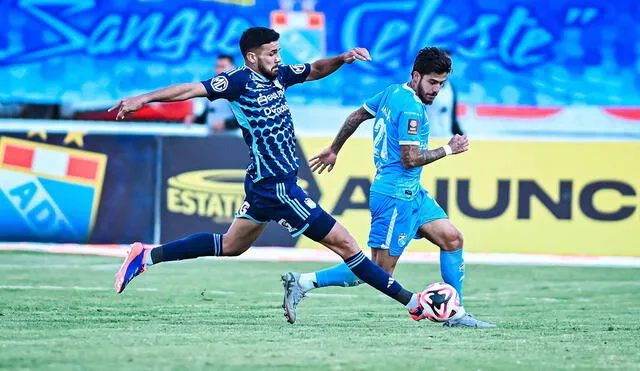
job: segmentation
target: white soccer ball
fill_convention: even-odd
[[[428,319],[434,322],[444,322],[450,319],[459,311],[460,303],[459,295],[454,287],[443,282],[437,282],[429,285],[422,293],[420,297],[420,303],[423,308],[423,315]]]

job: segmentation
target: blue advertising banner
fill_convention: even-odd
[[[0,235],[0,241],[28,241],[94,243],[129,243],[135,240],[153,241],[155,166],[157,160],[157,138],[151,137],[85,135],[81,133],[49,134],[42,132],[0,134]]]
[[[318,1],[314,9],[322,18],[309,17],[298,34],[286,34],[292,23],[299,25],[301,21],[285,8],[284,16],[273,13],[280,10],[280,3],[296,3],[292,1],[263,0],[254,2],[181,1],[79,0],[13,0],[0,3],[0,81],[0,100],[48,102],[107,101],[174,83],[203,80],[211,75],[215,56],[220,53],[232,54],[241,60],[237,44],[241,31],[255,25],[280,27],[285,33],[282,39],[288,64],[306,56],[312,59],[324,53],[333,54],[358,46],[370,48],[374,61],[346,67],[330,78],[291,90],[291,99],[304,103],[328,101],[353,106],[391,83],[406,80],[416,51],[429,44],[452,50],[455,70],[452,76],[462,102],[525,105],[557,105],[580,104],[605,105],[640,105],[640,8],[636,1],[618,0],[456,0]],[[315,27],[319,32],[307,32]]]

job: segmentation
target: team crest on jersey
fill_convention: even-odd
[[[214,91],[219,92],[225,91],[227,89],[229,82],[226,76],[217,76],[211,80],[211,86]]]
[[[418,120],[416,119],[409,119],[408,122],[408,128],[407,133],[411,135],[417,135],[418,133]]]
[[[278,222],[278,224],[282,226],[284,228],[290,233],[294,232],[297,229],[293,227],[284,219],[280,219]]]
[[[304,202],[310,209],[314,209],[318,206],[317,205],[313,200],[309,198],[305,198]]]
[[[291,65],[289,66],[292,71],[296,74],[300,74],[304,72],[306,68],[307,67],[303,64],[294,64],[296,65]]]
[[[398,243],[400,247],[404,247],[407,243],[408,235],[403,233],[398,236]]]

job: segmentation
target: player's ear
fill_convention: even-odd
[[[247,60],[251,63],[256,63],[257,61],[257,55],[253,52],[248,52],[246,55]]]
[[[412,71],[412,76],[411,74],[412,79],[412,83],[413,82],[417,83],[420,79],[421,77],[420,73],[416,71]]]

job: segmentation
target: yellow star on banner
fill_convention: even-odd
[[[42,140],[45,141],[47,140],[47,133],[44,131],[29,131],[27,134],[27,138],[38,137]]]
[[[78,147],[82,148],[84,146],[84,142],[83,138],[86,133],[78,132],[68,132],[63,141],[63,144],[67,145],[71,143],[75,143]]]

